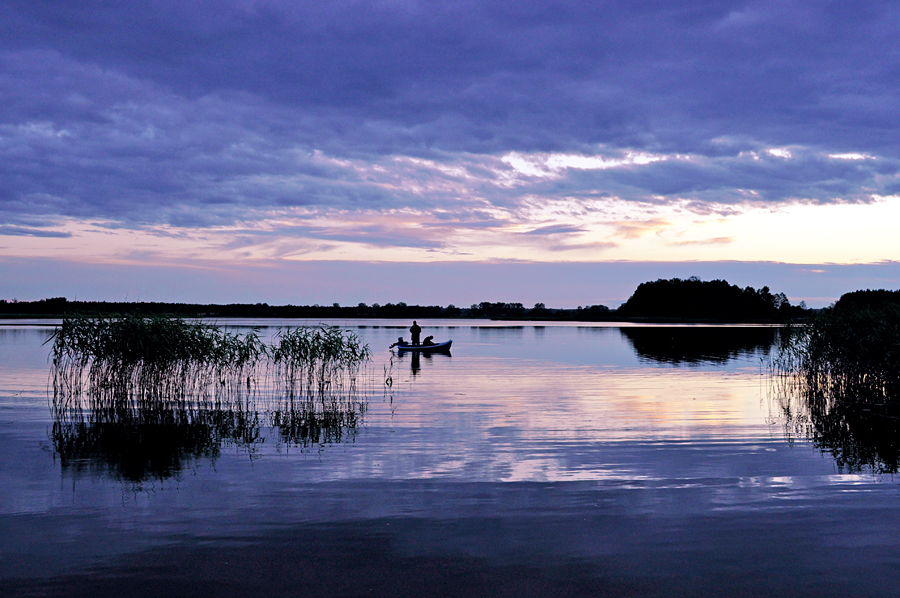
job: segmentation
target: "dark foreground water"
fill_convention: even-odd
[[[48,398],[47,328],[34,325],[0,325],[0,595],[71,596],[884,596],[900,595],[900,485],[879,463],[847,460],[848,447],[807,440],[800,427],[788,425],[762,373],[773,329],[502,325],[488,322],[420,322],[437,340],[454,339],[452,356],[393,356],[386,348],[408,322],[337,322],[360,333],[376,353],[361,390],[365,405],[355,426],[287,433],[262,422],[205,435],[172,424],[146,432],[142,448],[122,449],[103,434],[80,428],[63,443]]]

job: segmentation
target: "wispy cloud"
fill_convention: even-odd
[[[604,251],[614,249],[621,245],[612,241],[596,241],[598,242],[580,243],[552,244],[547,247],[549,251],[557,253],[562,252],[577,252],[581,255],[587,255],[598,259],[602,257]]]
[[[671,241],[668,242],[669,245],[714,245],[730,243],[734,241],[734,237],[716,237],[710,238],[693,240]]]
[[[659,218],[640,221],[622,221],[609,223],[614,229],[613,237],[628,239],[634,239],[652,233],[659,233],[671,227],[672,223],[670,221]]]
[[[69,238],[73,235],[68,232],[60,231],[56,231],[8,225],[0,225],[0,236],[26,236],[33,237],[56,238]]]
[[[541,227],[525,232],[526,235],[539,235],[543,236],[577,234],[586,232],[587,229],[580,227],[568,225],[550,225]]]

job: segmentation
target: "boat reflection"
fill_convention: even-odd
[[[622,337],[626,339],[641,359],[651,361],[676,365],[685,364],[721,364],[738,357],[767,354],[777,339],[778,329],[770,327],[681,326],[677,327],[652,326],[654,327],[624,327],[619,329]]]
[[[449,350],[439,352],[429,353],[401,351],[397,353],[397,358],[400,363],[408,356],[410,359],[410,369],[411,373],[415,378],[422,370],[423,359],[426,366],[433,364],[435,357],[439,360],[445,358],[450,358],[451,354]]]

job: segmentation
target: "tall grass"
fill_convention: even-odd
[[[115,408],[130,404],[136,406],[153,404],[159,400],[188,407],[190,401],[212,402],[216,404],[238,402],[252,394],[261,359],[268,350],[255,332],[239,335],[227,332],[212,325],[157,316],[145,318],[133,314],[120,317],[92,318],[77,316],[65,318],[52,337],[52,382],[55,404],[87,395],[104,407]]]
[[[817,446],[833,454],[839,466],[852,471],[867,469],[884,472],[896,472],[900,466],[900,305],[888,304],[883,306],[827,310],[804,326],[788,328],[783,332],[780,350],[772,364],[771,391],[777,399],[788,433],[807,437]]]
[[[237,444],[251,449],[260,439],[264,426],[277,427],[280,441],[304,445],[339,441],[356,428],[365,412],[365,399],[359,391],[359,375],[370,358],[369,349],[355,334],[332,327],[283,329],[268,344],[254,331],[238,335],[206,323],[162,317],[125,316],[104,318],[66,317],[52,336],[50,385],[52,389],[53,442],[65,466],[100,465],[133,482],[148,477],[163,477],[182,468],[187,460],[202,456],[215,457],[223,444]]]
[[[272,362],[279,393],[287,398],[321,396],[328,394],[344,394],[353,390],[359,368],[372,357],[368,346],[361,344],[356,334],[333,327],[301,328],[279,331],[268,352]],[[345,382],[349,387],[338,386]]]
[[[781,350],[776,365],[780,372],[800,376],[805,390],[814,394],[820,394],[845,402],[877,404],[900,401],[900,305],[890,304],[879,308],[828,310],[804,326],[788,328],[782,336]]]
[[[354,431],[365,410],[365,402],[358,397],[358,377],[360,369],[371,357],[369,347],[361,343],[355,334],[332,327],[298,328],[279,331],[269,350],[277,400],[270,413],[272,425],[278,428],[282,438],[290,443],[303,445],[338,442],[342,440],[345,433]]]

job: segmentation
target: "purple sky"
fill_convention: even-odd
[[[900,248],[892,227],[900,216],[900,5],[880,2],[317,2],[266,0],[200,2],[46,2],[6,0],[0,5],[0,298],[32,299],[62,295],[72,298],[299,303],[397,302],[465,305],[486,299],[557,305],[617,304],[642,280],[694,275],[768,287],[818,307],[857,287],[898,288]]]

